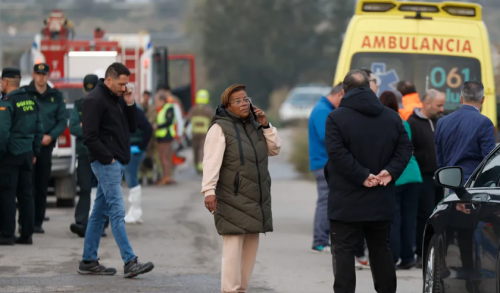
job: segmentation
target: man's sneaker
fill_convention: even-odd
[[[312,247],[311,251],[317,253],[325,252],[326,253],[330,253],[331,251],[331,250],[330,246],[314,246],[316,247]]]
[[[413,261],[411,261],[411,262],[403,264],[399,264],[397,267],[398,270],[408,270],[414,267],[416,263]]]
[[[356,263],[358,263],[363,267],[370,267],[368,258],[365,256],[361,256],[363,257],[356,257]]]
[[[124,277],[127,278],[132,278],[138,275],[143,274],[144,274],[151,271],[154,267],[153,263],[150,262],[146,263],[140,263],[136,257],[135,259],[131,261],[124,266]]]
[[[108,268],[104,266],[99,264],[98,260],[87,263],[86,263],[82,261],[80,263],[78,273],[84,275],[112,275],[116,274],[117,270],[114,268]]]
[[[364,267],[361,263],[357,261],[357,259],[353,262],[355,262],[355,269],[360,270],[362,270]]]

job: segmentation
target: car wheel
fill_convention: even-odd
[[[441,278],[442,268],[439,259],[440,259],[439,254],[437,243],[437,237],[435,234],[431,239],[427,251],[425,271],[424,289],[423,292],[426,293],[443,293],[443,288]]]

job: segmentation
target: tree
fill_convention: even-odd
[[[269,94],[275,89],[285,86],[292,86],[299,82],[322,81],[330,84],[334,74],[336,60],[341,42],[341,36],[345,29],[346,18],[353,14],[340,15],[334,10],[335,6],[346,6],[344,1],[338,0],[217,0],[205,0],[197,14],[198,31],[201,38],[200,51],[214,90],[219,94],[227,86],[234,83],[245,83],[248,87],[249,94],[259,106],[267,108]]]

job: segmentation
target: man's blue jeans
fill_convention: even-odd
[[[317,182],[317,188],[318,196],[316,206],[316,210],[314,218],[314,226],[313,247],[324,246],[330,246],[329,235],[330,237],[330,223],[328,217],[328,200],[329,190],[328,185],[326,181],[323,169],[313,170],[313,173]]]
[[[124,170],[124,166],[120,162],[116,161],[111,164],[104,165],[96,161],[91,163],[92,169],[98,181],[97,193],[92,212],[87,227],[85,237],[83,257],[83,261],[93,261],[98,259],[98,249],[102,232],[107,218],[109,215],[113,235],[118,246],[124,263],[127,263],[136,258],[129,242],[125,227],[125,211],[121,185]]]
[[[127,166],[125,166],[125,180],[129,189],[133,188],[139,185],[138,175],[140,166],[145,157],[146,153],[143,151],[144,152],[136,153],[131,155],[131,160]]]

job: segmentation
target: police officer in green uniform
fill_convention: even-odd
[[[80,187],[80,196],[75,211],[75,223],[70,224],[70,230],[74,233],[81,237],[85,237],[86,226],[87,226],[91,204],[91,193],[95,194],[97,187],[97,180],[91,168],[87,147],[83,144],[82,121],[82,106],[85,97],[84,97],[75,101],[73,110],[70,115],[69,129],[71,134],[76,137],[76,149],[78,160],[77,176],[78,184]],[[83,90],[86,95],[92,90],[94,89],[98,82],[98,75],[90,74],[85,76],[83,82]],[[109,225],[109,220],[106,224],[104,229]],[[106,236],[104,230],[101,236]]]
[[[34,228],[34,203],[32,193],[32,179],[33,165],[40,154],[43,135],[44,134],[40,104],[31,96],[27,95],[24,89],[19,89],[21,75],[19,70],[14,68],[6,68],[2,70],[1,82],[4,95],[0,99],[0,222],[0,245],[27,244],[32,244],[32,236]],[[21,226],[20,237],[15,239],[16,195],[19,208],[19,221]]]
[[[50,67],[46,64],[43,63],[34,65],[33,81],[27,86],[23,87],[31,97],[35,97],[42,107],[42,120],[45,133],[42,140],[42,146],[40,154],[37,158],[34,170],[34,187],[33,194],[35,205],[35,223],[34,233],[44,233],[42,226],[45,216],[47,196],[47,191],[51,173],[52,157],[52,152],[58,138],[63,132],[67,125],[67,112],[64,98],[58,90],[52,88],[47,84]]]

